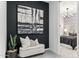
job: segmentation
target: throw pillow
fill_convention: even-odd
[[[23,47],[25,39],[21,37],[20,38],[20,39],[22,47]]]
[[[26,37],[27,38],[21,38],[20,36],[20,38],[22,45],[23,48],[26,48],[30,46],[30,39]]]
[[[30,46],[32,47],[36,45],[34,40],[30,40]]]
[[[31,47],[35,46],[39,44],[38,39],[34,40],[30,40],[30,47]]]
[[[38,45],[39,44],[38,39],[36,37],[35,44]]]
[[[25,39],[29,39],[28,40],[30,39],[27,35]]]

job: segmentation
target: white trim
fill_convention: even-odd
[[[78,24],[79,26],[78,22],[79,23],[78,19],[79,19],[78,15],[79,17],[79,2],[77,0],[77,54],[79,57],[79,27]]]
[[[6,12],[7,10],[6,9],[7,5],[6,1],[0,1],[0,29],[1,27],[0,32],[0,58],[5,58],[6,50],[6,38],[7,40],[6,34],[7,30],[6,25],[6,18],[7,20],[6,16]]]
[[[58,14],[58,49],[57,54],[59,54],[60,42],[60,26],[59,28],[60,24],[60,1],[58,7],[59,7],[58,10],[59,11]]]

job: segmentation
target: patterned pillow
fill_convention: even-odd
[[[36,37],[35,44],[38,45],[39,44],[38,39]]]
[[[34,40],[31,39],[30,42],[30,47],[31,47],[35,46],[39,44],[38,39]]]
[[[30,40],[30,47],[36,46],[36,45],[34,40]]]

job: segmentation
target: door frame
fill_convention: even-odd
[[[78,0],[77,2],[76,0],[77,4],[77,13],[76,17],[77,23],[76,28],[77,26],[77,56],[79,56],[79,52],[78,54],[79,50],[79,47],[78,49],[79,45],[78,46],[79,42],[79,29],[78,31],[79,28],[78,26],[79,24],[78,25],[79,21],[78,18],[79,20],[78,14],[79,16],[79,10],[78,12],[79,8],[78,6],[79,4]],[[59,9],[58,16],[59,14],[58,19],[58,52],[56,52],[60,55],[59,51],[60,47],[60,3],[62,2],[59,2]]]

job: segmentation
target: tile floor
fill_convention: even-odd
[[[77,49],[73,50],[72,51],[72,47],[68,45],[62,44],[61,45],[59,50],[59,54],[61,55],[59,55],[49,50],[47,50],[44,54],[35,56],[32,58],[74,58],[78,57],[77,54]]]
[[[47,51],[43,54],[31,57],[32,58],[74,58],[78,57],[77,54],[77,49],[73,50],[72,51],[72,47],[68,45],[62,44],[61,44],[59,49],[59,53],[60,55],[57,54],[49,50],[45,50]]]
[[[64,57],[71,57],[69,58],[74,57],[78,57],[77,54],[77,49],[76,47],[73,51],[72,48],[72,47],[68,45],[64,44],[61,44],[59,50],[59,54]]]
[[[62,56],[60,56],[55,53],[51,51],[47,50],[44,54],[36,56],[31,57],[34,58],[60,58]]]

